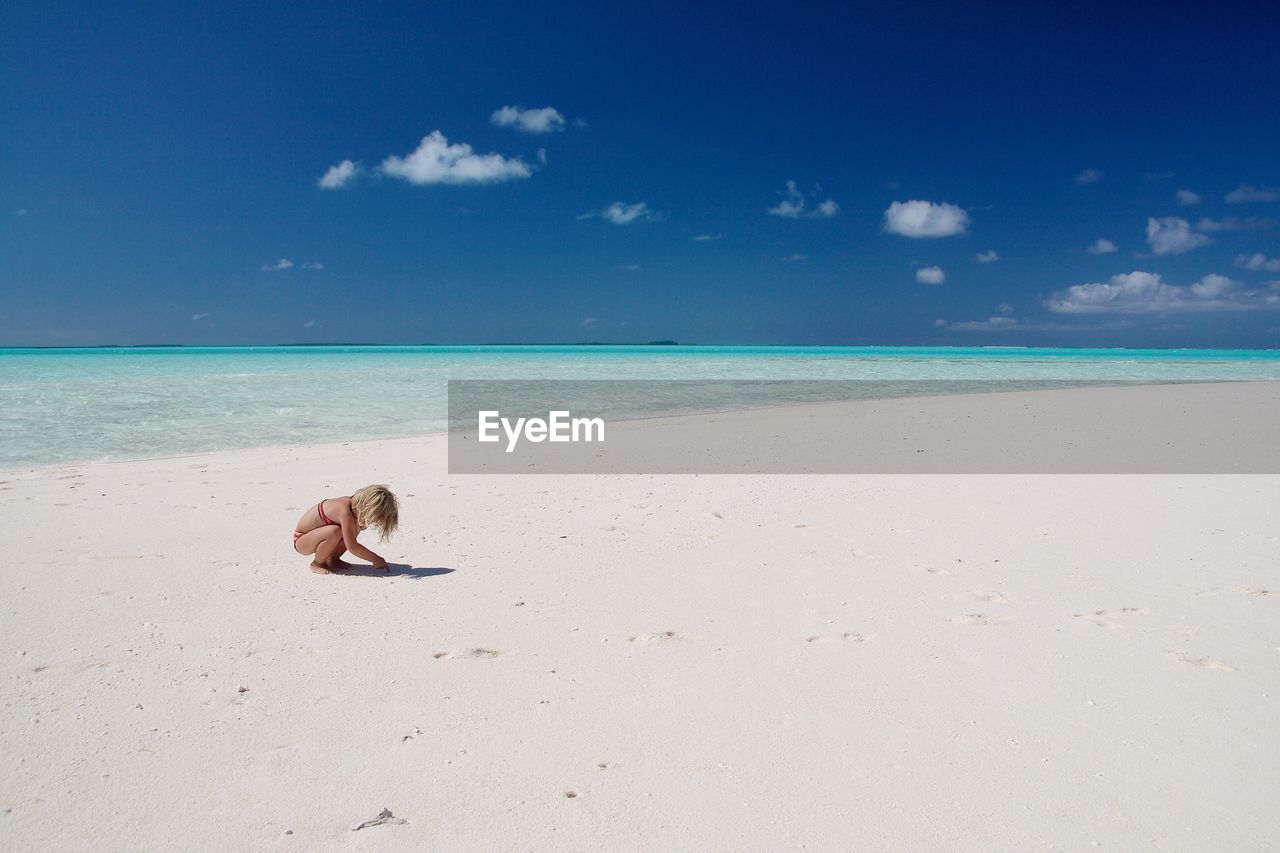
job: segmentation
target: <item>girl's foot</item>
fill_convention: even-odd
[[[353,565],[340,559],[332,559],[325,564],[328,569],[335,570],[342,570],[351,569]]]
[[[330,569],[324,565],[313,561],[310,565],[310,568],[312,572],[320,574],[327,574],[331,573]]]

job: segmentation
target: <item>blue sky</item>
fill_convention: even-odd
[[[724,5],[515,3],[103,4],[14,2],[0,10],[0,344],[587,341],[828,344],[1015,344],[1280,347],[1280,30],[1278,13],[1262,4],[822,4]]]

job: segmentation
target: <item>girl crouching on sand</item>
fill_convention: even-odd
[[[398,499],[385,485],[371,485],[357,490],[352,496],[323,499],[304,513],[297,525],[293,535],[295,551],[303,555],[314,555],[310,568],[314,572],[323,574],[352,566],[339,558],[347,551],[370,562],[374,568],[385,570],[387,565],[384,559],[358,542],[359,532],[371,527],[378,528],[384,542],[398,527]]]

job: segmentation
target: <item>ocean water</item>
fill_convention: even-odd
[[[101,461],[253,447],[405,436],[445,429],[447,379],[769,379],[916,380],[926,390],[929,380],[1141,380],[1162,381],[1280,379],[1280,350],[1153,350],[1010,348],[545,346],[385,347],[289,347],[0,349],[0,469],[81,461]],[[653,414],[662,412],[662,400],[655,400]]]

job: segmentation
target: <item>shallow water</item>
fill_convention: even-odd
[[[403,436],[442,430],[446,424],[447,379],[597,379],[1164,380],[1280,379],[1280,350],[1148,350],[1013,348],[560,346],[352,347],[0,349],[0,469],[78,461],[96,461],[266,446]],[[663,411],[661,399],[650,402],[652,414]],[[673,394],[672,411],[688,404]]]

